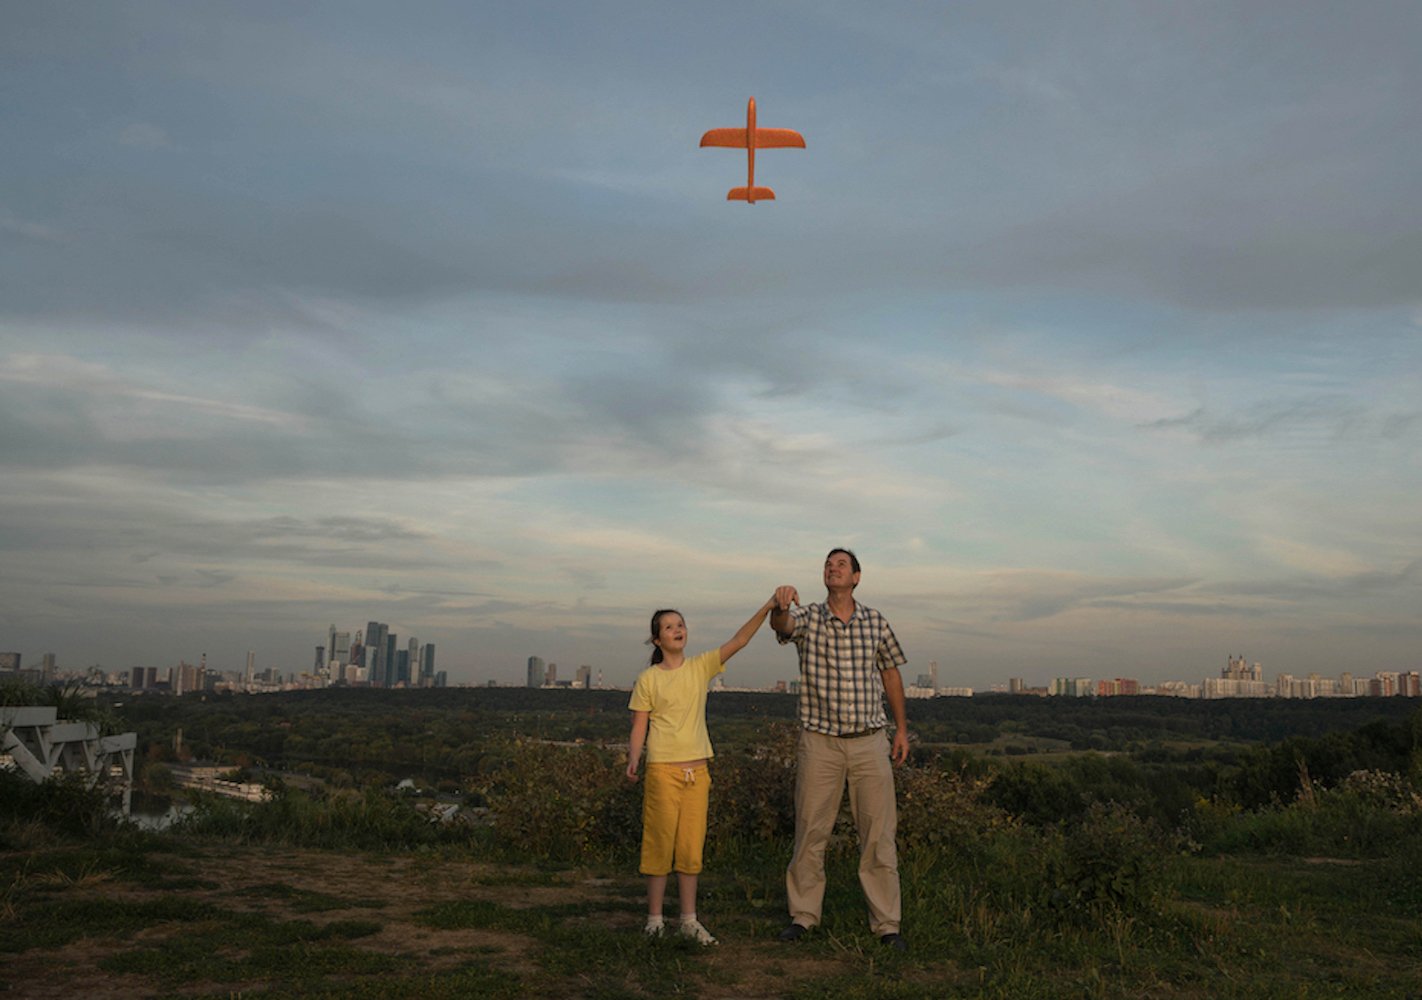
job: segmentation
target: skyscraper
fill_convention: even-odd
[[[387,655],[388,637],[388,625],[371,620],[367,626],[364,637],[364,655],[367,672],[367,682],[373,687],[390,687],[389,673],[389,659]]]
[[[344,665],[350,661],[351,633],[347,631],[336,631],[334,635],[334,645],[330,651],[331,663]]]
[[[426,643],[422,648],[421,655],[420,670],[421,686],[430,687],[443,685],[436,685],[435,656],[435,643]]]
[[[530,688],[537,688],[542,686],[544,682],[545,665],[543,660],[536,656],[529,656],[527,663],[527,673],[526,686]]]

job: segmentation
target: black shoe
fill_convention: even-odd
[[[778,934],[778,940],[782,942],[789,943],[797,942],[806,934],[808,930],[805,926],[792,922]]]
[[[880,939],[881,944],[901,952],[906,952],[908,948],[905,938],[900,934],[896,932],[892,932],[882,935]]]

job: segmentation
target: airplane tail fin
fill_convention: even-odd
[[[775,200],[775,195],[773,190],[767,187],[757,187],[753,188],[740,187],[729,190],[726,200],[738,200],[750,202],[765,200]]]

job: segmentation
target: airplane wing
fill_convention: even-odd
[[[755,143],[758,148],[806,147],[803,136],[795,130],[775,128],[757,128],[755,132]],[[747,147],[747,130],[743,128],[720,128],[707,131],[701,138],[700,147],[717,146],[743,148]]]
[[[747,130],[743,128],[720,128],[707,131],[701,138],[700,147],[719,146],[743,148],[747,147]],[[757,129],[757,139],[762,130]]]
[[[756,128],[755,143],[758,148],[777,148],[792,147],[805,148],[805,141],[802,135],[796,131],[788,129],[772,128]]]

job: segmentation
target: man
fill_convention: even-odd
[[[781,644],[795,643],[800,661],[799,717],[802,729],[798,743],[795,800],[796,841],[786,880],[791,922],[780,935],[780,941],[795,942],[820,922],[825,885],[824,857],[846,784],[860,844],[859,878],[869,908],[871,929],[887,947],[907,950],[900,932],[901,906],[895,842],[897,813],[891,760],[902,765],[909,752],[904,690],[898,667],[907,661],[888,622],[876,611],[854,600],[853,592],[860,579],[860,563],[852,551],[836,547],[824,562],[825,603],[800,606],[796,587],[778,587],[770,620]],[[891,747],[886,733],[885,698],[896,724]]]

